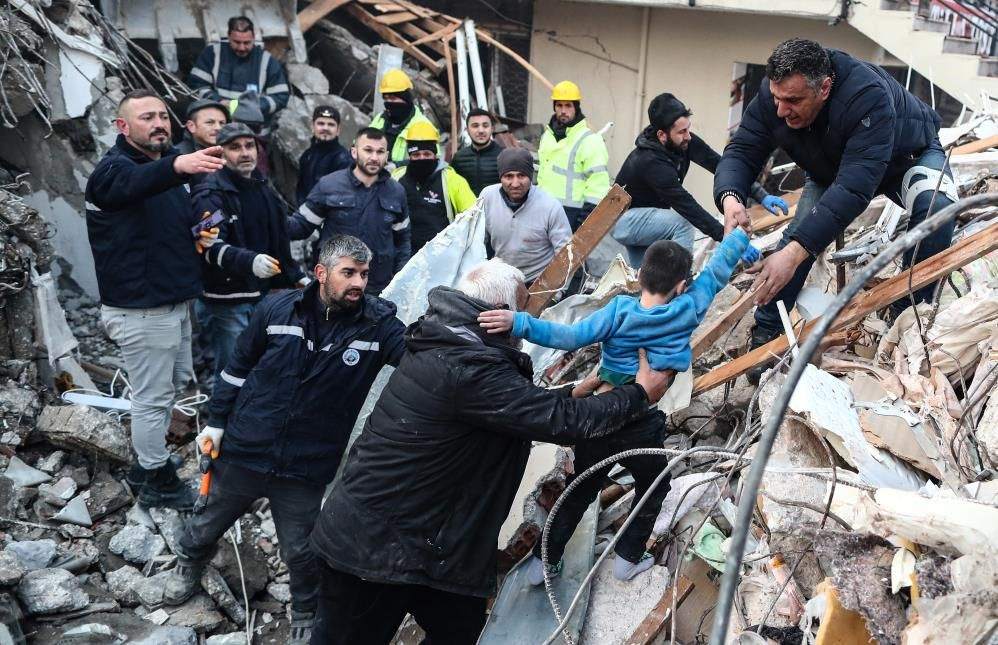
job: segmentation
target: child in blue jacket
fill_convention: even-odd
[[[490,333],[509,333],[541,346],[571,350],[602,342],[602,361],[599,371],[600,391],[634,381],[638,368],[638,348],[645,348],[650,366],[657,370],[686,371],[692,362],[690,340],[718,291],[726,285],[740,258],[750,262],[758,259],[758,251],[749,245],[749,237],[739,228],[725,236],[720,246],[696,279],[691,276],[692,255],[686,249],[672,241],[657,241],[646,250],[638,275],[641,296],[620,295],[582,321],[569,325],[536,319],[524,312],[497,310],[481,313],[478,323]],[[614,576],[627,581],[653,565],[654,559],[644,548],[669,487],[668,479],[660,484],[615,547]],[[575,445],[575,473],[580,473],[614,453],[636,448],[662,447],[664,421],[659,413],[632,423],[614,435]],[[547,540],[551,576],[560,573],[564,548],[583,514],[599,492],[603,478],[597,473],[584,480],[562,505]],[[648,455],[621,460],[635,478],[635,499],[640,499],[661,470],[662,460]],[[528,580],[537,586],[543,582],[539,539],[528,567]]]

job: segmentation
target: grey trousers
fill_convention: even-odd
[[[101,305],[101,319],[109,336],[121,349],[131,393],[131,433],[132,443],[140,466],[145,469],[155,469],[164,465],[170,456],[166,446],[166,437],[176,393],[182,390],[193,377],[190,310],[187,301],[177,304],[145,309],[130,309]]]

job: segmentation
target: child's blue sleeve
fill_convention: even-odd
[[[603,342],[611,337],[614,327],[616,304],[619,298],[614,298],[611,302],[584,319],[571,325],[543,320],[535,318],[524,312],[515,312],[511,334],[541,346],[566,350],[575,350],[599,342]]]
[[[749,244],[749,237],[743,230],[737,228],[725,237],[705,267],[686,292],[693,298],[698,319],[704,315],[716,294],[727,284],[736,265]]]

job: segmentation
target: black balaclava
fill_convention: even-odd
[[[560,141],[565,138],[567,129],[571,128],[583,120],[585,116],[581,110],[580,101],[573,101],[575,108],[575,117],[567,123],[563,125],[558,122],[556,115],[553,114],[549,122],[549,126],[552,130],[555,136],[556,140]]]
[[[404,102],[385,102],[386,125],[400,126],[406,123],[411,119],[415,111],[413,91],[408,89],[402,92],[393,94],[402,98]]]
[[[438,159],[433,158],[431,159],[425,159],[409,160],[407,166],[406,174],[421,184],[431,177],[438,164]],[[407,153],[411,154],[415,152],[423,150],[436,151],[437,142],[429,141],[412,140],[407,142]]]

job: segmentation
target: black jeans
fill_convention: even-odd
[[[379,583],[365,580],[331,568],[319,557],[316,562],[322,579],[318,593],[318,608],[310,645],[377,645],[390,643],[406,614],[411,614],[426,634],[423,644],[442,645],[474,645],[478,639],[485,622],[487,599],[450,593],[419,585]]]
[[[250,507],[257,499],[265,497],[269,500],[278,539],[281,555],[289,570],[293,611],[301,612],[315,612],[317,590],[319,579],[316,569],[316,560],[309,538],[320,509],[324,486],[299,480],[267,475],[216,459],[212,467],[212,479],[206,508],[203,513],[193,515],[180,541],[181,556],[196,563],[206,563],[213,556],[219,539]]]
[[[614,434],[601,439],[582,442],[575,445],[574,474],[567,479],[567,484],[571,484],[575,477],[600,461],[614,454],[636,448],[663,448],[665,416],[656,411],[632,422]],[[605,476],[613,466],[612,462],[581,482],[563,502],[555,518],[548,536],[548,563],[554,564],[560,561],[565,547],[585,512],[601,490]],[[671,477],[667,476],[657,487],[615,546],[615,554],[631,562],[638,562],[645,550],[645,545],[653,529],[663,501],[669,490]],[[619,462],[630,471],[635,480],[635,503],[641,498],[668,462],[666,456],[647,456],[626,457]],[[539,538],[533,550],[535,556],[541,557],[542,543]]]

